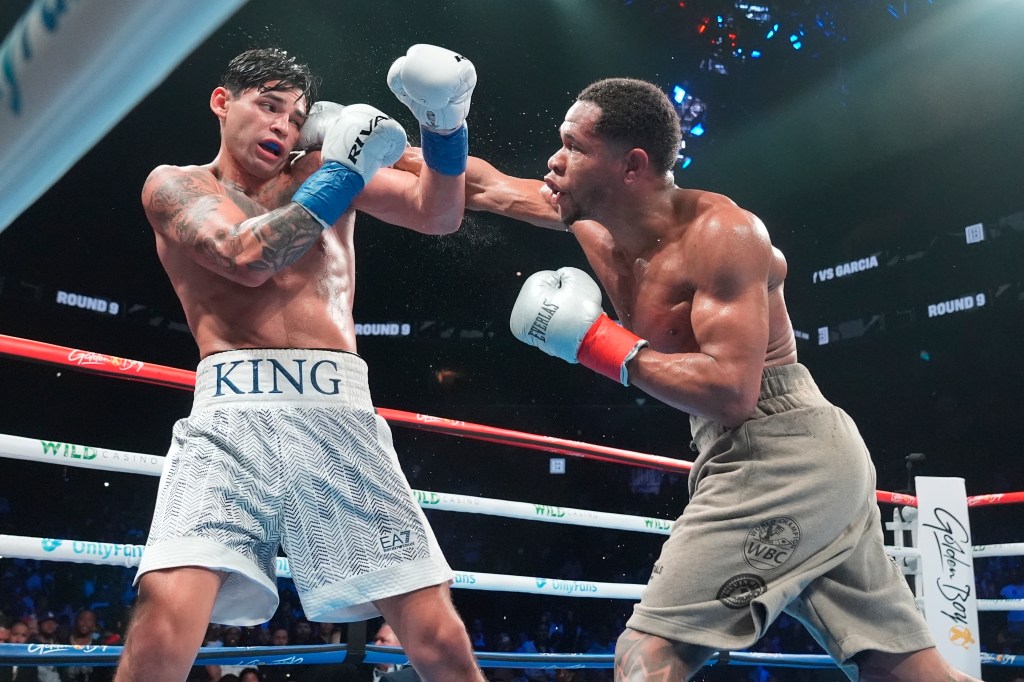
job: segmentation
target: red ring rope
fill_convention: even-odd
[[[691,462],[677,459],[545,436],[420,414],[378,407],[377,413],[389,422],[436,433],[461,436],[477,440],[510,445],[553,453],[615,463],[625,463],[670,472],[687,472],[692,466]],[[0,335],[0,356],[39,361],[103,375],[181,389],[192,390],[195,384],[195,373],[190,371],[4,335]]]
[[[390,422],[431,432],[461,436],[477,440],[608,462],[630,464],[670,472],[685,472],[692,468],[692,462],[654,455],[482,425],[456,420],[378,407],[377,413]],[[196,374],[192,371],[137,361],[0,334],[0,356],[32,360],[120,378],[188,390],[194,389]],[[967,497],[969,507],[1024,503],[1024,491]],[[877,502],[917,507],[917,498],[906,494],[876,490]]]

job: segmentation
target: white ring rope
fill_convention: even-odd
[[[22,536],[0,534],[0,558],[13,558],[133,567],[138,565],[145,549],[143,545]],[[565,596],[639,600],[643,585],[572,580],[463,571],[457,571],[453,583],[455,588]],[[287,557],[278,557],[276,563],[277,577],[291,578]]]
[[[137,566],[144,550],[144,545],[97,542],[0,534],[0,558],[17,558],[130,567]],[[584,581],[463,571],[457,571],[453,584],[454,588],[564,596],[639,600],[644,585],[637,584]],[[978,599],[979,611],[1007,611],[1024,610],[1024,599]],[[278,557],[276,565],[277,577],[291,578],[288,560],[284,557]]]
[[[530,503],[428,491],[414,490],[421,508],[458,512],[479,513],[523,520],[532,520],[616,530],[621,530],[669,535],[673,521],[668,519],[635,516]],[[94,446],[0,434],[0,457],[125,473],[160,476],[166,457],[162,456],[110,449]],[[973,546],[974,557],[1015,556],[1024,555],[1024,542]],[[920,552],[915,547],[888,547],[886,553],[895,558],[919,558]]]
[[[459,512],[477,513],[524,520],[532,520],[597,528],[651,533],[668,535],[673,520],[576,509],[526,502],[520,502],[447,493],[413,490],[422,508]],[[0,434],[0,456],[24,460],[109,471],[159,476],[166,460],[164,456],[121,451],[91,446]]]
[[[413,490],[422,509],[488,514],[501,517],[618,530],[663,534],[670,533],[672,521],[668,520],[437,492]],[[117,472],[160,476],[166,457],[77,444],[0,434],[0,456],[24,460]],[[0,535],[0,556],[126,566],[137,566],[144,549],[142,545]],[[560,580],[547,578],[459,571],[456,575],[454,587],[468,589],[639,600],[643,585]],[[1024,555],[1024,542],[974,547],[974,557]],[[990,611],[1024,610],[1024,600],[982,599],[977,601],[979,610]],[[897,558],[918,558],[920,551],[911,547],[886,547],[887,554]],[[291,577],[286,558],[277,561],[278,577]]]

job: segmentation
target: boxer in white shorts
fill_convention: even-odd
[[[186,679],[210,620],[248,625],[271,617],[277,604],[274,563],[282,543],[309,619],[356,620],[380,612],[396,631],[412,664],[424,680],[482,681],[466,631],[450,599],[449,570],[398,466],[387,427],[373,412],[363,363],[358,357],[353,316],[355,210],[429,235],[457,231],[463,216],[468,135],[464,121],[477,78],[471,61],[440,46],[416,45],[391,65],[387,83],[420,123],[426,167],[416,175],[390,168],[407,146],[405,131],[396,120],[372,106],[314,102],[316,81],[307,67],[281,49],[251,49],[233,59],[208,103],[222,130],[217,157],[202,166],[157,166],[146,180],[141,198],[156,239],[157,253],[184,310],[201,357],[194,410],[177,425],[138,582],[139,591],[116,681],[169,682]]]
[[[370,398],[365,362],[352,353],[285,349],[250,350],[215,353],[200,362],[192,414],[176,424],[147,545],[136,581],[149,571],[180,566],[203,566],[226,574],[212,611],[213,622],[234,625],[255,625],[271,619],[278,605],[275,567],[279,545],[283,545],[304,611],[311,620],[330,622],[363,621],[379,614],[373,601],[450,581],[453,575],[400,468],[386,421],[376,415]]]
[[[805,369],[797,365],[796,344],[783,293],[788,264],[759,219],[722,195],[675,186],[672,173],[680,146],[680,120],[673,104],[656,85],[635,79],[611,78],[594,82],[581,92],[560,126],[561,147],[550,157],[544,182],[509,177],[479,159],[471,159],[467,173],[467,206],[573,233],[609,298],[618,322],[602,311],[602,290],[588,274],[574,267],[539,272],[526,279],[511,314],[510,327],[517,338],[565,361],[581,364],[617,382],[633,386],[690,416],[701,454],[691,477],[693,497],[670,537],[643,598],[616,644],[616,680],[689,680],[717,649],[750,645],[785,607],[802,619],[850,675],[873,680],[968,680],[939,656],[881,544],[869,455],[849,418],[821,398]]]

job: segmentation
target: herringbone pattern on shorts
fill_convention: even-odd
[[[371,411],[345,408],[267,407],[241,409],[221,408],[203,411],[176,423],[168,468],[162,482],[149,542],[194,535],[211,539],[247,556],[271,578],[279,541],[283,539],[297,586],[312,589],[430,555],[423,518],[394,456],[387,426]]]

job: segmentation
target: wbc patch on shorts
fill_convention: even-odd
[[[800,542],[801,530],[795,520],[787,516],[779,516],[764,520],[749,530],[744,540],[743,551],[744,560],[752,568],[759,570],[770,570],[781,567],[793,556]]]

